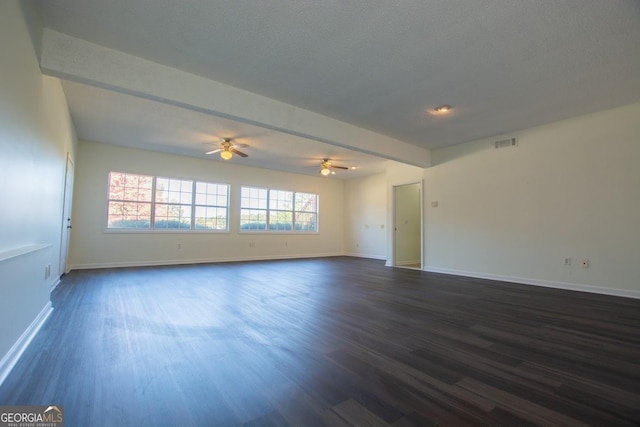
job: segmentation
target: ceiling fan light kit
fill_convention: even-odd
[[[222,159],[227,160],[231,159],[233,157],[233,153],[231,151],[224,149],[226,150],[221,151],[220,156]]]
[[[231,138],[223,138],[223,140],[220,144],[220,148],[204,153],[207,155],[216,153],[220,152],[220,157],[225,160],[228,160],[232,158],[234,153],[242,157],[248,157],[248,155],[236,149],[234,144],[231,142]],[[236,146],[243,147],[249,147],[245,144],[240,144]]]
[[[350,168],[341,166],[333,165],[330,160],[331,159],[324,159],[321,163],[321,168],[319,172],[324,176],[327,176],[331,174],[335,174],[335,171],[331,170],[332,169],[340,169],[347,170]]]

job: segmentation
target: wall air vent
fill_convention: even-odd
[[[516,138],[508,138],[510,139],[506,139],[495,141],[495,148],[497,149],[517,146],[517,142]]]

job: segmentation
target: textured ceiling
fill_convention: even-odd
[[[265,0],[184,0],[177,2],[150,0],[44,0],[37,3],[45,26],[66,34],[266,96],[423,147],[435,148],[510,132],[561,119],[640,101],[640,0],[574,0],[552,1],[478,0],[365,0],[361,1]],[[452,113],[445,117],[426,115],[425,111],[443,103],[454,105]]]
[[[334,165],[357,168],[353,170],[335,170],[335,177],[345,179],[385,172],[386,161],[375,156],[282,133],[174,106],[75,82],[63,81],[63,88],[68,101],[78,135],[85,135],[88,140],[207,159],[224,162],[218,154],[207,155],[206,152],[217,149],[223,138],[230,138],[234,144],[245,144],[240,150],[248,154],[248,158],[234,157],[233,161],[247,166],[262,167],[302,174],[317,175],[322,159],[331,159]]]

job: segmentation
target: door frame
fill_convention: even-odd
[[[61,228],[60,252],[59,267],[59,275],[61,276],[69,272],[68,265],[68,260],[71,226],[73,190],[74,178],[74,162],[70,152],[68,152],[66,162],[63,189],[62,221]]]
[[[392,228],[391,232],[392,236],[392,252],[389,257],[391,261],[390,265],[394,267],[407,268],[411,268],[405,266],[397,265],[396,255],[398,242],[397,237],[396,223],[397,213],[397,188],[409,185],[418,185],[419,189],[419,201],[420,235],[420,270],[422,270],[424,266],[424,206],[423,208],[424,200],[424,187],[423,180],[418,180],[392,185],[392,207],[391,216]]]

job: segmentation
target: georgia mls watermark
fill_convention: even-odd
[[[64,415],[62,406],[0,406],[0,427],[64,427]]]

